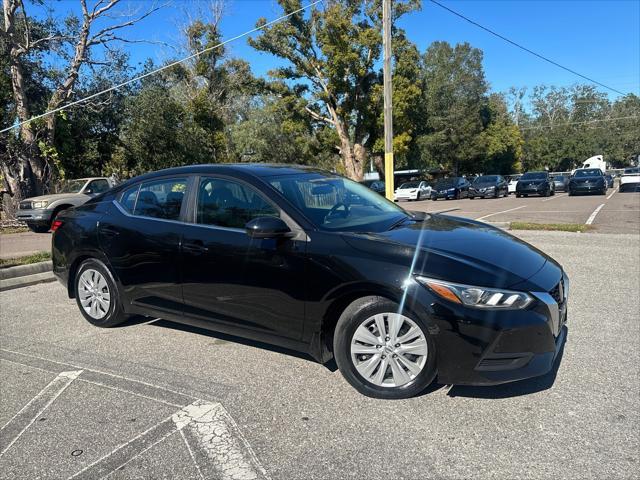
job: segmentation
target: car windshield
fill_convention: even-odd
[[[624,174],[636,174],[640,173],[640,168],[629,168],[624,170]]]
[[[476,178],[473,182],[473,184],[493,183],[497,182],[498,178],[498,177],[494,175],[491,175],[487,176],[480,176]]]
[[[601,176],[602,174],[601,170],[597,169],[580,169],[582,170],[577,170],[574,175],[576,177],[584,177],[597,176]]]
[[[385,231],[404,218],[411,218],[409,214],[399,206],[360,184],[339,176],[320,173],[288,175],[269,178],[266,180],[317,227],[324,230],[337,231],[379,232]]]
[[[554,177],[554,180],[557,181],[561,182],[565,180],[565,176],[559,175]]]
[[[520,179],[523,180],[542,180],[546,179],[546,173],[544,172],[528,172],[523,175]]]
[[[418,182],[408,182],[404,183],[398,188],[403,189],[408,189],[417,188],[418,186]]]
[[[453,187],[457,185],[457,178],[446,178],[448,179],[443,179],[438,181],[435,186],[435,188],[440,189],[445,188],[449,188]]]
[[[86,180],[69,180],[63,182],[57,190],[57,193],[78,193],[86,183]]]

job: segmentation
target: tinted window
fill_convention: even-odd
[[[408,189],[417,188],[418,186],[418,182],[406,182],[408,183],[403,183],[400,187],[400,189]]]
[[[523,175],[520,179],[523,180],[544,180],[547,178],[547,174],[544,172],[528,172]]]
[[[137,194],[139,189],[139,185],[135,185],[125,191],[122,195],[120,199],[120,203],[122,207],[130,213],[133,213],[134,208],[137,197]]]
[[[450,188],[456,186],[457,180],[456,178],[446,178],[448,179],[443,179],[437,182],[435,186],[435,187],[439,189],[444,188]]]
[[[186,189],[186,179],[164,179],[158,181],[143,183],[140,188],[135,205],[133,213],[136,215],[172,220],[178,220],[182,203]]]
[[[238,182],[222,179],[206,178],[201,180],[198,192],[197,223],[232,228],[244,228],[247,222],[256,217],[269,216],[279,216],[278,211],[252,188]]]
[[[99,180],[95,180],[90,182],[88,187],[91,191],[93,194],[97,194],[105,192],[110,188],[109,184],[106,179],[101,179]]]
[[[585,169],[583,170],[577,170],[574,175],[576,177],[602,176],[602,171],[599,169]]]

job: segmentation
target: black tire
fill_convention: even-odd
[[[551,190],[550,188],[546,191],[545,191],[544,195],[545,197],[549,197],[551,194]]]
[[[38,233],[46,233],[50,230],[50,226],[35,225],[31,224],[27,224],[28,228],[33,232]]]
[[[420,201],[421,199],[421,195],[419,191],[416,198],[416,201]]]
[[[476,197],[472,196],[467,197],[472,200],[475,199],[475,198]]]
[[[130,317],[124,311],[121,301],[117,285],[111,273],[106,265],[97,259],[88,259],[81,264],[76,272],[74,288],[76,302],[81,313],[88,322],[98,327],[107,328],[116,326],[126,321]],[[88,270],[94,270],[101,274],[106,282],[110,299],[109,306],[105,315],[99,319],[94,318],[87,313],[81,303],[79,288],[79,284],[82,274]]]
[[[342,314],[336,326],[333,340],[334,356],[337,364],[344,378],[357,390],[364,395],[375,398],[388,399],[401,399],[413,397],[427,388],[435,379],[437,372],[435,343],[430,335],[424,322],[420,319],[406,311],[402,313],[416,324],[422,332],[427,342],[428,352],[424,366],[419,374],[405,385],[390,387],[379,386],[366,380],[357,370],[351,357],[351,341],[356,330],[361,324],[374,315],[384,313],[392,313],[400,311],[397,303],[383,297],[372,296],[359,299],[351,304]]]
[[[516,198],[521,198],[521,194],[516,193]]]
[[[432,197],[432,201],[437,201],[437,198],[436,197]]]
[[[573,196],[574,194],[570,189],[568,192],[568,196]]]
[[[555,196],[555,190],[552,190],[551,192],[551,196]]]

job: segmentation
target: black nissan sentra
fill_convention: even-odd
[[[78,207],[62,213],[55,221],[53,241],[54,272],[77,303],[84,318],[98,327],[114,327],[133,315],[154,316],[306,352],[321,363],[334,358],[346,380],[364,395],[382,398],[405,398],[423,391],[433,380],[446,384],[491,385],[542,375],[551,369],[566,332],[568,279],[561,266],[541,251],[503,231],[476,221],[445,215],[407,212],[364,186],[333,174],[310,168],[245,164],[190,166],[161,171],[134,178]]]

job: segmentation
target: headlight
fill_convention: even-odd
[[[37,209],[42,208],[46,208],[49,202],[47,201],[34,201],[36,202],[32,202],[32,208]]]
[[[495,190],[495,186],[490,186],[485,189],[487,190]]]
[[[446,191],[449,192],[454,192],[455,190],[455,188],[450,188]]]
[[[419,283],[427,287],[439,296],[454,303],[462,304],[469,307],[484,309],[502,309],[513,310],[526,308],[534,299],[526,293],[522,292],[465,285],[451,283],[420,276],[415,277]]]

